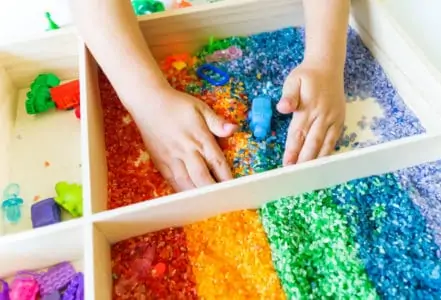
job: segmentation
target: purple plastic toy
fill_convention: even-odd
[[[67,262],[63,262],[48,269],[48,271],[42,274],[37,280],[40,285],[40,293],[42,296],[50,294],[67,286],[74,277],[76,272],[71,264]]]
[[[9,287],[7,282],[3,280],[0,279],[0,300],[9,300]]]
[[[42,300],[59,300],[61,299],[61,295],[60,295],[59,291],[56,291],[48,295],[43,296],[41,299]]]
[[[78,272],[70,283],[63,295],[63,296],[62,300],[83,300],[84,298],[84,276],[80,271],[79,274]]]
[[[74,277],[77,274],[73,267],[69,262],[63,262],[49,268],[47,272],[43,272],[21,271],[17,273],[17,276],[30,276],[35,279],[38,283],[40,288],[40,295],[43,297],[49,295],[66,287]]]
[[[61,212],[60,208],[53,198],[49,198],[38,202],[32,205],[31,210],[31,216],[33,228],[37,228],[61,222]]]

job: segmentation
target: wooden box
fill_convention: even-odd
[[[68,139],[61,141],[66,147],[53,152],[51,160],[72,159],[61,167],[66,171],[74,165],[77,156],[81,159],[81,171],[67,180],[82,180],[85,215],[81,218],[42,228],[9,234],[0,226],[0,277],[8,277],[18,270],[44,268],[64,260],[73,261],[86,277],[86,299],[111,299],[112,280],[110,254],[110,244],[124,239],[168,227],[184,225],[220,214],[241,209],[256,208],[268,201],[342,183],[352,179],[388,172],[441,159],[441,100],[441,75],[425,59],[421,52],[387,13],[378,0],[354,0],[352,4],[351,24],[380,63],[401,96],[421,121],[427,132],[420,135],[344,153],[207,187],[117,209],[107,211],[107,170],[101,106],[99,95],[97,63],[71,28],[43,34],[35,39],[0,45],[0,141],[0,186],[6,186],[17,171],[30,184],[46,184],[47,177],[38,177],[42,163],[27,158],[33,155],[41,160],[40,152],[47,151],[45,144],[60,143],[58,132],[51,136],[34,129],[35,138],[41,134],[40,143],[25,144],[27,151],[22,153],[21,162],[11,150],[16,140],[14,128],[22,126],[20,119],[14,115],[20,95],[38,73],[51,70],[66,80],[80,78],[81,92],[81,130],[70,123],[66,114],[58,120],[66,123],[70,131],[78,130],[78,138],[72,133],[73,140],[78,143],[78,148]],[[173,53],[194,51],[206,43],[209,36],[223,37],[254,34],[303,24],[303,10],[300,0],[227,0],[217,3],[141,17],[139,23],[155,57],[159,59]]]

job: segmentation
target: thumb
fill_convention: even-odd
[[[300,102],[300,86],[301,88],[300,78],[294,75],[290,75],[285,82],[282,93],[282,97],[277,105],[277,109],[280,113],[285,114],[293,113],[298,107]]]
[[[207,106],[204,105],[201,110],[203,118],[204,118],[209,129],[211,133],[218,137],[228,137],[232,135],[238,128],[238,126],[232,123],[227,121],[223,118],[219,116],[212,110]]]

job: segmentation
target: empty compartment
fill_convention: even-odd
[[[68,32],[60,32],[58,37],[49,35],[38,41],[30,41],[0,46],[0,118],[1,122],[0,133],[2,142],[0,148],[0,188],[2,196],[0,236],[57,223],[61,220],[67,220],[81,215],[81,128],[80,121],[74,114],[79,107],[78,48],[76,37]],[[67,197],[73,196],[74,202],[65,202]],[[58,185],[58,192],[55,185],[61,182],[65,182]]]
[[[226,297],[237,299],[287,299],[309,297],[345,297],[361,299],[412,298],[439,298],[441,294],[441,224],[438,217],[441,212],[441,160],[393,172],[358,179],[300,195],[286,197],[264,204],[256,210],[242,210],[214,216],[203,208],[195,209],[198,221],[189,224],[184,204],[174,206],[182,218],[162,214],[161,224],[148,221],[154,213],[154,207],[142,215],[122,209],[119,215],[96,221],[93,237],[95,269],[94,274],[95,299],[124,299],[144,296],[162,298],[164,294],[174,298],[199,299]],[[242,201],[239,194],[235,201]]]
[[[111,85],[97,67],[90,54],[86,55],[87,86],[94,91],[88,94],[88,120],[102,120],[89,134],[92,193],[92,211],[97,212],[165,196],[158,204],[143,203],[132,210],[154,207],[166,213],[171,211],[175,201],[185,200],[189,211],[209,199],[212,211],[258,207],[264,201],[329,186],[355,178],[392,171],[398,168],[440,159],[439,112],[435,109],[440,105],[429,95],[421,91],[425,88],[420,81],[414,82],[409,63],[402,64],[394,59],[400,49],[390,46],[396,44],[407,46],[407,39],[398,33],[380,8],[377,17],[392,34],[391,40],[375,39],[379,34],[376,26],[369,26],[369,10],[356,1],[348,35],[347,63],[345,70],[345,85],[347,100],[347,111],[345,127],[336,149],[336,155],[280,169],[289,117],[279,115],[274,108],[279,99],[284,79],[290,70],[301,62],[303,53],[303,23],[301,1],[281,1],[227,1],[184,11],[175,14],[155,15],[140,18],[140,25],[153,53],[164,68],[164,59],[173,66],[166,68],[166,75],[176,88],[185,91],[205,100],[216,112],[241,125],[240,132],[227,139],[219,140],[236,177],[263,172],[259,174],[195,191],[169,196],[173,191],[154,168],[135,125],[129,114],[125,111]],[[214,64],[231,74],[230,82],[226,86],[216,87],[205,83],[195,74],[196,68],[188,58],[196,54],[205,63],[206,46],[211,35],[219,39],[234,37],[225,41],[242,49],[242,58]],[[273,114],[271,131],[263,142],[259,142],[252,136],[247,117],[252,101],[262,93],[272,100]],[[413,47],[407,57],[431,83],[432,93],[440,88],[440,84]],[[234,195],[239,192],[247,201],[235,201]],[[178,76],[185,77],[190,84],[183,85]],[[233,202],[228,204],[214,199],[227,199]],[[107,168],[102,164],[107,159]],[[418,156],[409,154],[419,152]]]

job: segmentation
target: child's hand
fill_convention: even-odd
[[[282,98],[278,104],[277,108],[279,112],[286,114],[293,113],[293,118],[289,127],[283,164],[288,165],[303,162],[331,154],[341,133],[345,117],[345,100],[343,78],[343,72],[335,71],[319,65],[305,62],[292,71],[285,81]]]
[[[191,96],[166,87],[152,95],[151,102],[138,105],[132,114],[140,130],[147,148],[156,167],[177,192],[216,183],[212,176],[218,181],[223,181],[232,179],[230,168],[213,135],[220,137],[226,137],[230,135],[236,130],[236,126],[227,122],[218,116],[203,102]]]

